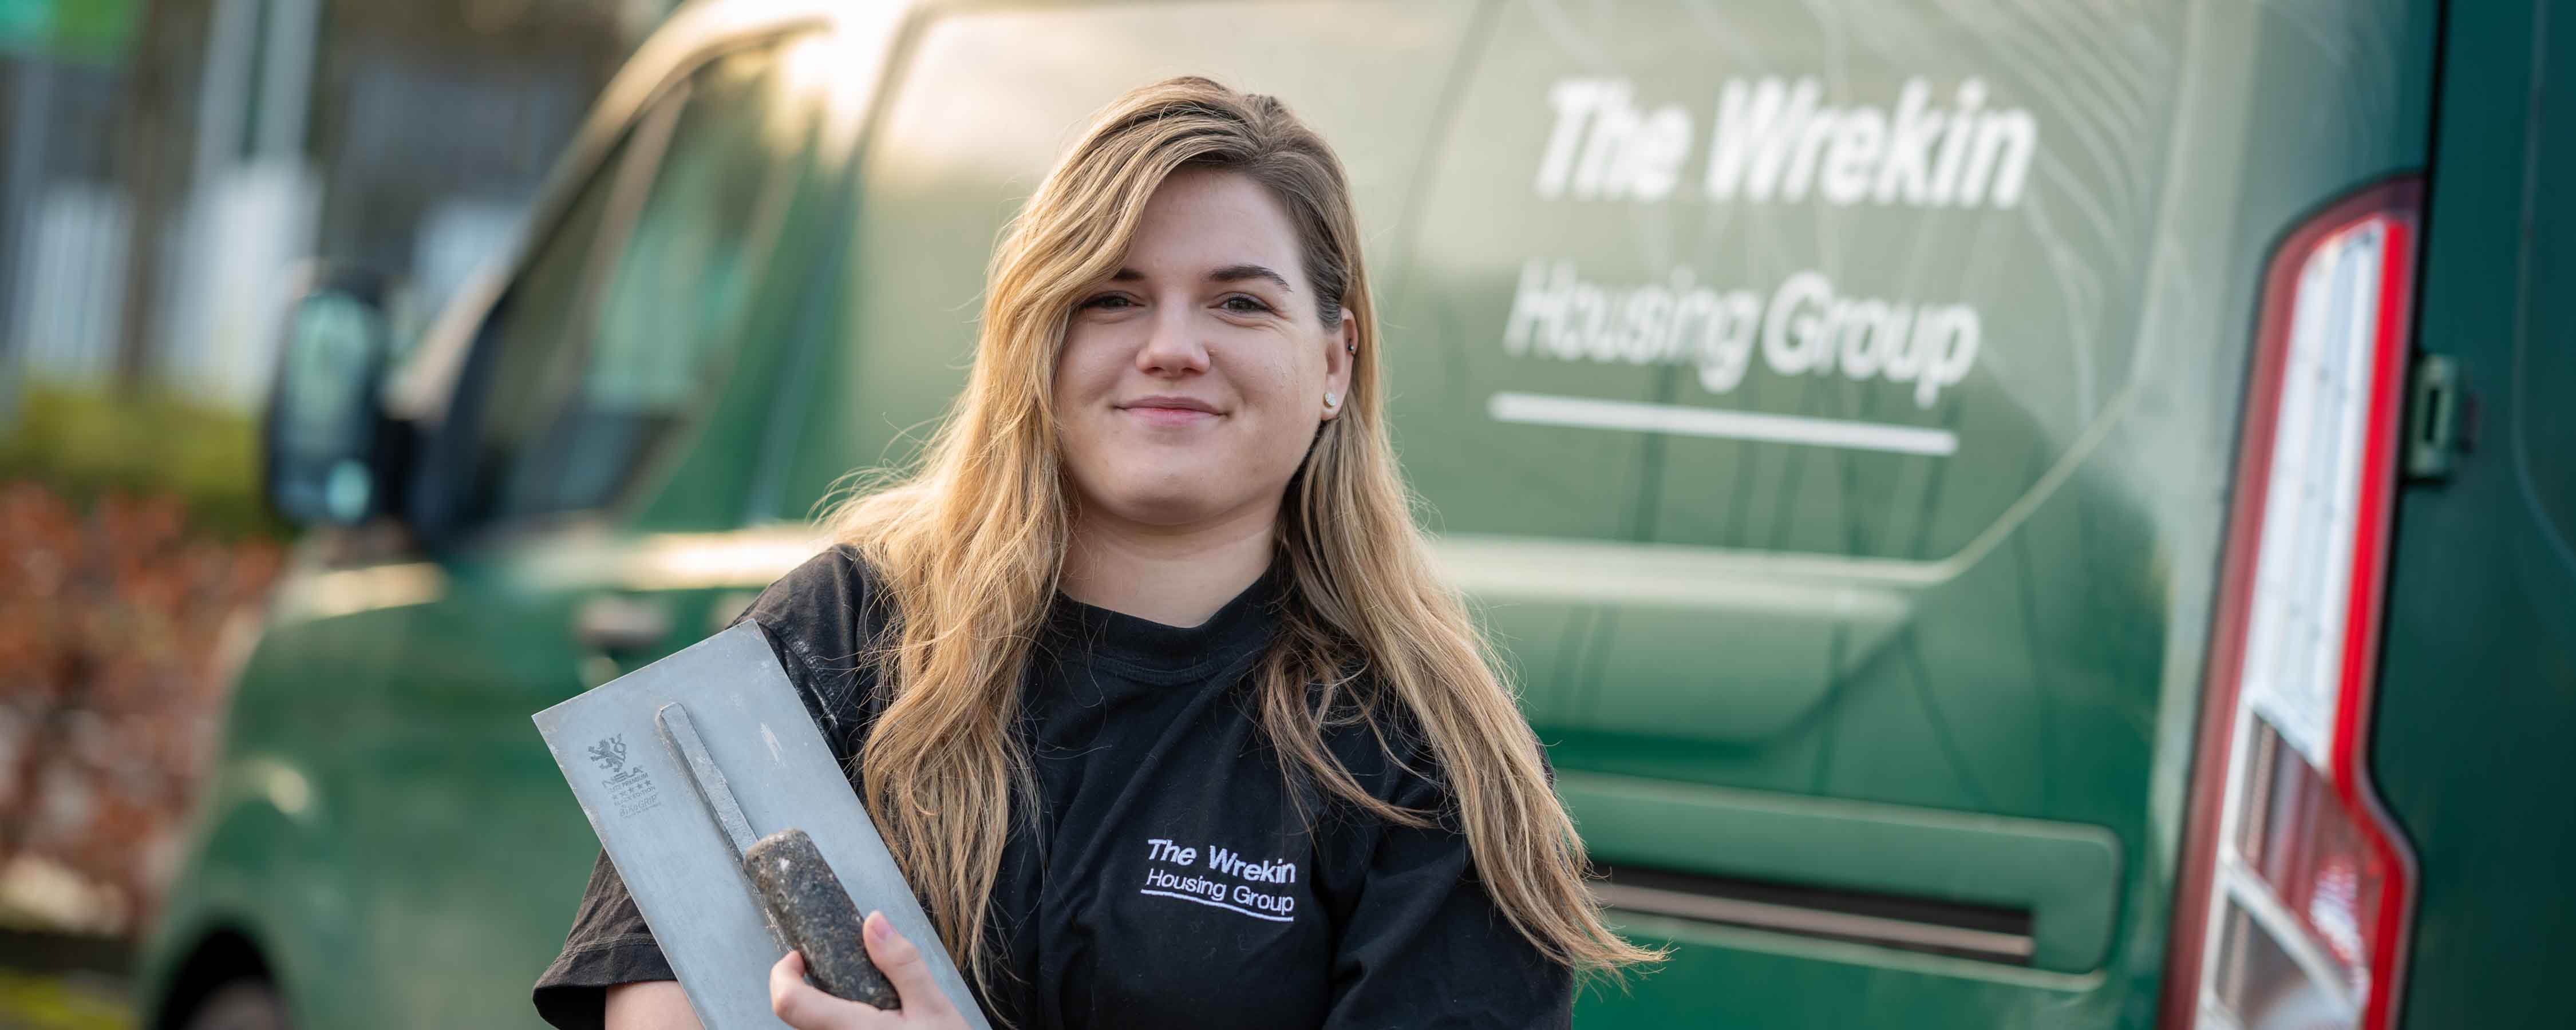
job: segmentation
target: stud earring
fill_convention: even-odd
[[[1330,410],[1338,406],[1338,393],[1331,391],[1327,391],[1324,395],[1325,407]]]

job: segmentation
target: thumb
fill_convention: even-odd
[[[948,999],[935,982],[919,949],[896,930],[880,911],[871,911],[863,922],[864,944],[871,960],[893,985],[904,1008],[912,1014],[933,1015],[952,1011]]]

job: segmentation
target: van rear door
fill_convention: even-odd
[[[1664,972],[1586,999],[1586,1026],[2150,1026],[2155,1020],[2176,843],[2261,276],[2268,252],[2313,208],[2425,160],[2434,10],[2425,1],[2343,0],[2300,4],[1505,4],[1490,12],[1410,243],[1413,261],[1386,318],[1399,441],[1411,479],[1435,506],[1447,566],[1506,640],[1536,725],[1627,931],[1677,947]]]
[[[2430,173],[2419,339],[2425,355],[2450,361],[2456,387],[2448,420],[2434,391],[2419,389],[2406,427],[2409,455],[2431,449],[2396,495],[2378,678],[2377,721],[2366,753],[2389,813],[2412,843],[2417,906],[2398,999],[2408,1027],[2576,1026],[2576,999],[2564,986],[2569,957],[2576,954],[2576,907],[2567,900],[2567,855],[2576,854],[2576,809],[2564,801],[2576,769],[2576,563],[2576,389],[2576,250],[2576,195],[2562,187],[2576,174],[2576,22],[2562,5],[2454,4],[2446,16],[2440,133]],[[2468,449],[2432,449],[2445,436]]]

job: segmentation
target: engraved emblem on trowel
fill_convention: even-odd
[[[757,839],[723,774],[705,748],[683,704],[671,702],[656,710],[656,724],[732,849],[741,856],[741,866],[768,917],[769,928],[783,948],[802,951],[811,981],[828,994],[885,1009],[900,1008],[896,991],[864,951],[860,911],[805,830],[791,827]]]

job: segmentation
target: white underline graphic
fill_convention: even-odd
[[[1678,434],[1941,456],[1956,452],[1957,434],[1948,430],[1818,418],[1577,397],[1499,391],[1488,400],[1489,416],[1497,421]]]
[[[1224,902],[1178,893],[1149,889],[1141,889],[1140,894],[1153,895],[1174,898],[1222,908],[1261,919],[1282,922],[1293,922],[1293,917],[1266,914],[1245,909]]]

